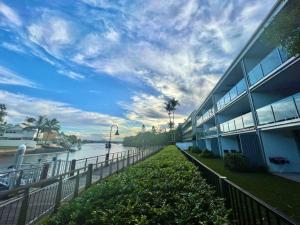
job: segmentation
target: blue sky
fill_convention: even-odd
[[[66,132],[77,134],[85,138],[103,138],[107,136],[108,126],[113,123],[119,124],[122,137],[137,132],[143,123],[150,128],[153,124],[157,127],[167,126],[167,115],[163,108],[163,103],[167,97],[176,97],[181,103],[176,116],[177,122],[181,122],[193,109],[199,106],[209,92],[274,4],[275,0],[170,0],[166,1],[156,0],[117,0],[39,1],[35,0],[25,1],[14,0],[0,1],[0,102],[7,105],[9,114],[7,121],[13,123],[21,122],[28,116],[46,115],[50,118],[54,117],[61,121],[62,128]]]

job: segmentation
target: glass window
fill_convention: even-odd
[[[228,92],[224,97],[224,102],[226,106],[230,101],[230,96]]]
[[[229,131],[228,124],[227,122],[223,124],[224,128],[224,132],[228,132]]]
[[[300,111],[300,93],[297,93],[299,94],[294,95],[294,97],[298,111],[299,113]]]
[[[232,120],[228,122],[229,130],[232,131],[236,130],[234,122],[234,120]]]
[[[250,113],[248,113],[242,116],[243,118],[244,129],[245,128],[254,126],[254,122],[251,111]]]
[[[263,124],[272,123],[276,120],[275,119],[273,115],[272,109],[270,105],[266,106],[256,110],[258,116],[259,124]]]
[[[239,118],[235,118],[235,123],[237,131],[238,129],[242,129],[243,127],[243,122],[242,117],[237,117]]]
[[[235,85],[230,91],[230,94],[231,100],[235,99],[238,95],[237,90]]]
[[[292,97],[287,97],[289,98],[286,98],[273,104],[272,105],[274,113],[275,119],[277,121],[281,121],[296,118],[298,117],[296,107]]]
[[[274,49],[272,52],[261,61],[261,64],[264,75],[266,75],[273,71],[275,69],[280,65],[281,65],[281,60],[279,55],[277,49]]]
[[[283,62],[287,61],[290,57],[290,55],[287,50],[287,49],[281,46],[278,47],[278,48],[282,61]]]
[[[255,84],[258,81],[262,78],[263,78],[263,74],[260,64],[259,64],[253,68],[248,74],[250,82],[251,85]]]
[[[237,87],[237,91],[238,95],[239,95],[245,91],[246,89],[246,84],[244,79],[242,79],[242,80],[238,82]]]

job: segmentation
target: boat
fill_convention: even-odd
[[[10,148],[14,147],[16,148],[22,144],[24,144],[29,148],[33,148],[34,150],[37,146],[35,145],[37,144],[35,140],[34,140],[37,134],[37,130],[36,129],[30,130],[24,130],[24,128],[20,125],[9,125],[5,127],[5,129],[1,132],[0,133],[0,148]]]

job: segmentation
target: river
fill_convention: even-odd
[[[107,150],[106,148],[105,150],[105,144],[101,143],[96,143],[94,144],[83,144],[81,150],[79,150],[74,152],[70,152],[69,155],[69,160],[76,159],[78,159],[102,155],[106,154]],[[59,153],[49,153],[35,154],[31,154],[25,155],[24,159],[24,163],[37,164],[39,163],[39,160],[46,161],[51,161],[53,157],[57,157],[57,159],[66,160],[67,156],[67,152],[63,152]],[[14,164],[15,162],[15,156],[0,156],[0,171],[7,170],[7,167]],[[112,144],[111,153],[117,152],[126,151],[133,148],[128,147],[124,147],[122,144]]]

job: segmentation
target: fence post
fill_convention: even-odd
[[[42,180],[47,179],[49,168],[50,167],[49,163],[45,163],[42,168],[41,175],[40,176],[40,180]]]
[[[125,154],[122,154],[122,168],[126,167],[125,166]],[[124,151],[124,153],[125,153],[125,152]]]
[[[21,185],[21,181],[23,176],[23,171],[22,169],[19,173],[18,179],[17,179],[16,183],[16,187],[19,187]]]
[[[127,155],[127,168],[130,163],[130,150],[128,150]]]
[[[77,197],[79,193],[79,187],[80,173],[78,172],[80,172],[78,169],[77,174],[75,178],[75,185],[73,198]],[[74,171],[73,174],[74,176]]]
[[[92,182],[93,165],[94,164],[89,164],[88,167],[88,169],[86,177],[86,182],[85,189],[89,188],[91,186]]]
[[[119,154],[117,154],[117,172],[119,172]]]
[[[70,170],[71,171],[74,171],[76,167],[76,159],[74,159],[71,161]],[[70,175],[71,176],[75,175],[74,174],[74,172],[71,172]]]
[[[103,175],[103,162],[101,162],[100,167],[101,165],[100,170],[100,178],[102,181]]]
[[[109,162],[109,175],[113,174],[112,173],[112,164],[113,160],[112,158]]]
[[[87,163],[87,157],[85,160],[84,171],[86,171]]]
[[[53,178],[55,176],[57,161],[57,157],[53,157],[52,161],[53,160],[52,176]]]
[[[225,178],[226,180],[226,177],[225,176],[220,176],[219,179],[218,183],[219,182],[220,196],[221,197],[223,197],[224,199],[225,195],[223,188],[223,182]]]
[[[60,205],[62,196],[62,176],[59,177],[59,182],[56,195],[54,210],[54,212],[58,212],[57,211]]]
[[[24,197],[21,205],[20,212],[17,223],[17,225],[24,225],[26,224],[27,210],[29,207],[29,188],[26,188],[24,191]]]
[[[99,155],[98,157],[97,155],[96,162],[96,168],[98,168]]]
[[[60,175],[60,169],[62,160],[58,160],[57,172],[56,175]]]

